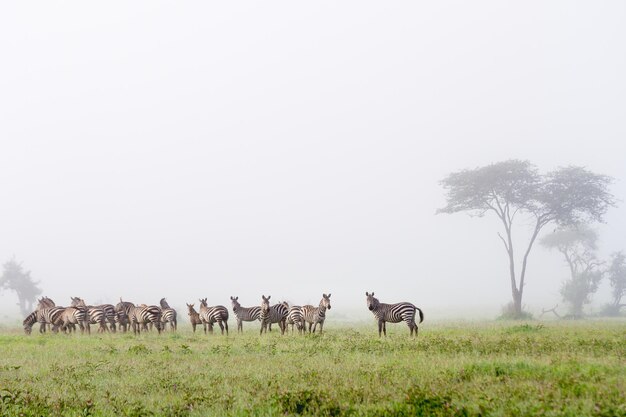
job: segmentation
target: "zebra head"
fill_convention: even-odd
[[[331,309],[330,298],[331,294],[325,295],[327,294],[323,294],[323,297],[319,304],[320,307],[324,307],[328,309]]]
[[[194,304],[190,304],[186,303],[186,304],[188,308],[188,315],[190,316],[194,316],[198,314],[194,308]]]
[[[199,299],[200,303],[200,311],[203,311],[203,309],[208,309],[207,298],[203,298],[205,299]]]
[[[265,314],[267,314],[269,312],[270,306],[269,301],[271,297],[271,295],[267,297],[266,297],[263,295],[262,294],[261,311]]]
[[[162,309],[170,308],[170,307],[165,298],[162,298],[160,301],[160,305]]]
[[[366,301],[368,309],[372,311],[376,309],[379,303],[378,299],[374,297],[374,293],[373,291],[370,295],[367,291],[366,293],[367,301]]]
[[[82,307],[86,306],[84,300],[78,297],[71,297],[72,303],[71,301],[71,306],[73,307],[77,307],[81,306]]]
[[[38,300],[37,310],[42,310],[40,309],[55,307],[55,304],[53,300],[46,296],[45,296]]]
[[[231,296],[230,298],[231,300],[233,312],[234,311],[240,307],[240,303],[238,301],[238,296],[235,297]]]

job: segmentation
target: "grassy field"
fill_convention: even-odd
[[[208,336],[185,329],[175,334],[134,336],[127,334],[81,336],[22,334],[17,330],[0,333],[0,416],[82,415],[131,416],[167,415],[176,416],[238,415],[281,416],[289,415],[352,416],[488,416],[626,416],[626,322],[499,322],[472,324],[452,323],[423,326],[418,339],[410,339],[405,325],[388,326],[391,335],[384,340],[377,337],[375,325],[339,328],[329,321],[324,335],[305,336],[272,334],[260,337],[250,324],[244,335]]]

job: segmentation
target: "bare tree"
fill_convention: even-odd
[[[522,302],[529,255],[540,232],[548,224],[568,225],[602,220],[609,207],[615,205],[615,199],[608,189],[612,179],[606,176],[592,173],[581,167],[564,167],[543,175],[539,174],[534,165],[527,161],[509,160],[473,169],[467,169],[450,174],[440,182],[446,192],[447,205],[436,212],[441,213],[449,213],[466,212],[471,215],[481,217],[488,213],[494,213],[500,221],[504,234],[498,233],[508,257],[509,263],[509,278],[511,287],[513,316],[518,318],[522,316]],[[516,269],[516,261],[513,234],[515,221],[520,217],[530,218],[533,225],[531,236],[524,249],[519,276]]]
[[[42,290],[38,287],[38,283],[33,280],[29,271],[24,271],[22,264],[17,262],[14,257],[3,265],[3,273],[0,277],[0,288],[14,291],[18,296],[20,310],[23,315],[29,314],[33,309],[33,304],[36,300],[37,296],[41,294]]]

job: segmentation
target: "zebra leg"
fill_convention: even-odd
[[[227,337],[229,332],[227,320],[225,320],[224,323],[225,328],[226,332]]]
[[[385,338],[386,336],[386,322],[383,322],[383,331]]]
[[[221,333],[223,336],[224,332],[224,326],[222,321],[219,321],[217,322],[221,330]]]
[[[320,324],[320,335],[323,331],[323,326],[324,322],[322,321],[318,324]]]
[[[383,327],[383,321],[381,320],[379,320],[378,323],[379,337],[381,337],[381,335]]]

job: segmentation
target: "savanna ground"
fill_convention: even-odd
[[[561,416],[626,416],[626,321],[448,323],[423,325],[418,339],[410,339],[405,325],[388,325],[390,336],[379,340],[374,325],[352,327],[335,325],[329,319],[325,334],[302,337],[295,335],[281,336],[277,331],[259,338],[258,323],[248,324],[244,335],[233,333],[229,336],[194,334],[183,324],[177,334],[146,334],[136,338],[131,334],[72,336],[47,334],[26,336],[16,330],[3,330],[0,336],[0,416],[83,415],[110,416],[208,416],[248,415],[269,416],[304,415],[337,416]]]

